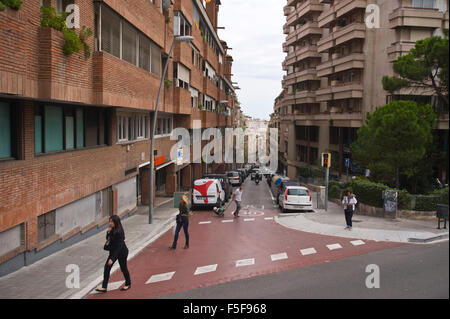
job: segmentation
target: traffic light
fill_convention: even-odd
[[[331,154],[329,153],[322,153],[322,167],[326,168],[330,168],[331,164]]]

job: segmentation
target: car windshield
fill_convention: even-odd
[[[228,172],[228,177],[233,177],[238,176],[238,173],[236,172],[230,172],[229,174]]]
[[[288,195],[301,196],[309,196],[309,195],[306,189],[302,189],[292,188],[293,189],[288,189]]]

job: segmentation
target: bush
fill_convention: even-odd
[[[7,6],[11,8],[11,9],[18,10],[21,8],[22,4],[23,4],[21,0],[0,0],[0,11],[2,11],[5,9],[5,6]],[[2,3],[3,5],[3,10],[2,9]]]
[[[351,186],[353,192],[356,196],[358,202],[372,206],[377,207],[383,207],[383,203],[382,194],[384,190],[389,189],[389,187],[383,184],[376,183],[361,179],[356,179],[352,181]]]
[[[83,44],[78,36],[73,29],[64,29],[63,31],[65,43],[63,47],[63,51],[65,55],[69,55],[73,53],[81,51],[84,47]]]
[[[0,12],[5,10],[6,8],[4,4],[0,1]]]
[[[333,185],[329,187],[329,189],[328,194],[329,198],[341,199],[343,191],[338,185],[334,184]]]
[[[418,211],[435,211],[437,208],[437,204],[439,204],[440,198],[439,196],[433,195],[417,195],[416,198],[415,210]]]
[[[50,27],[54,29],[59,31],[63,31],[66,27],[65,21],[67,17],[67,13],[63,12],[61,14],[57,14],[55,9],[52,7],[41,7],[41,26],[44,27]]]

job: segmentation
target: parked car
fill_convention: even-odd
[[[222,188],[225,192],[225,201],[228,201],[232,195],[232,187],[230,183],[226,174],[208,174],[203,176],[203,179],[216,179],[220,181]]]
[[[241,184],[241,178],[239,172],[235,171],[231,171],[227,173],[227,176],[229,181],[232,186],[240,186]]]
[[[283,186],[280,193],[279,198],[279,204],[281,208],[283,213],[289,210],[312,210],[312,200],[310,191],[305,187],[295,185],[291,185],[290,186],[288,182],[287,185]]]
[[[274,175],[271,182],[271,188],[272,194],[277,204],[279,203],[279,195],[281,192],[281,187],[283,186],[283,182],[287,182],[290,181],[290,178],[283,176],[278,175]]]
[[[225,192],[222,188],[220,181],[217,179],[200,179],[194,181],[194,183],[191,197],[192,209],[205,208],[221,207],[225,201]]]

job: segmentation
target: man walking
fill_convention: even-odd
[[[233,195],[232,201],[233,199],[236,203],[236,209],[234,213],[232,214],[236,217],[239,217],[239,213],[241,206],[242,193],[243,189],[243,185],[242,185],[238,188],[237,188]]]
[[[355,210],[355,205],[358,203],[354,194],[352,194],[350,190],[347,190],[345,195],[342,201],[343,207],[344,205],[344,210],[346,222],[346,229],[351,230],[352,230],[352,220],[353,214]]]

